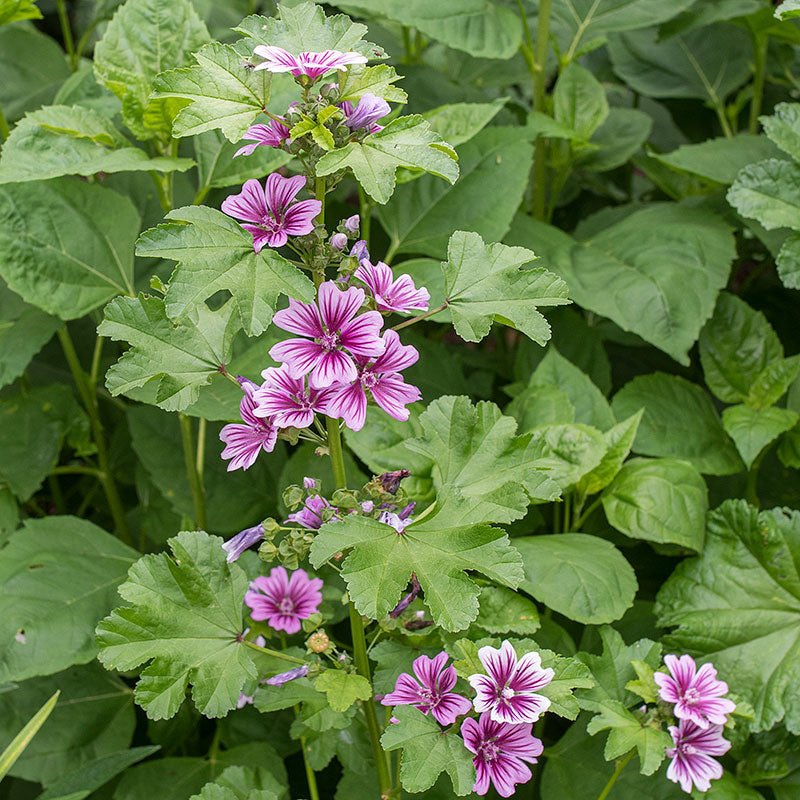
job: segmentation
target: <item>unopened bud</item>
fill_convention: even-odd
[[[360,224],[360,218],[358,214],[355,214],[348,218],[344,222],[344,226],[349,232],[354,233],[359,230]]]
[[[340,251],[344,249],[347,245],[348,240],[346,235],[343,233],[336,233],[331,236],[330,241],[330,245],[335,249]]]
[[[316,489],[317,485],[315,478],[305,477],[303,479],[303,487],[306,489]]]
[[[307,643],[312,652],[318,653],[322,653],[326,651],[330,645],[330,641],[329,638],[325,632],[320,630],[313,633],[309,638]]]
[[[278,551],[277,547],[270,542],[265,541],[260,546],[258,552],[260,558],[267,563],[273,562],[276,558]]]

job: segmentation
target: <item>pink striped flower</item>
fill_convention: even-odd
[[[268,124],[258,124],[250,126],[242,138],[254,143],[242,146],[234,155],[234,158],[243,155],[251,155],[257,147],[265,145],[275,147],[281,147],[284,141],[289,138],[289,128],[284,124],[278,120],[272,119]]]
[[[671,675],[660,672],[654,673],[654,678],[659,687],[659,694],[662,700],[675,704],[674,711],[676,717],[690,721],[701,728],[707,728],[710,724],[723,725],[727,718],[727,714],[732,713],[736,707],[735,703],[723,697],[728,691],[728,685],[723,681],[717,680],[717,671],[711,663],[703,664],[698,670],[693,657],[684,654],[679,658],[674,655],[666,655],[664,661]]]
[[[494,721],[488,712],[482,714],[479,720],[468,718],[461,724],[461,732],[466,748],[474,754],[473,762],[478,776],[472,790],[479,795],[487,794],[492,784],[499,795],[505,797],[513,796],[517,784],[525,783],[531,779],[532,773],[525,762],[535,764],[543,751],[542,741],[532,736],[532,724],[511,724]]]
[[[284,630],[289,634],[298,632],[301,627],[301,620],[306,619],[318,611],[322,598],[321,591],[323,580],[316,578],[311,579],[303,569],[294,570],[290,579],[285,568],[280,566],[271,569],[269,577],[259,576],[252,581],[245,597],[245,603],[251,610],[250,616],[257,621],[265,621],[276,631]]]
[[[429,291],[423,287],[417,290],[411,277],[405,274],[400,274],[395,281],[391,268],[383,262],[373,265],[366,259],[362,259],[353,276],[367,285],[376,301],[378,308],[382,311],[407,312],[413,310],[428,310],[430,299]]]
[[[502,643],[500,650],[486,645],[478,650],[478,657],[489,675],[475,674],[468,677],[468,681],[476,692],[474,707],[477,712],[489,712],[494,722],[514,724],[534,722],[550,707],[550,699],[535,692],[550,683],[554,676],[554,669],[541,669],[541,659],[538,653],[530,652],[518,659],[513,646],[507,640]]]
[[[248,224],[240,223],[243,228],[253,234],[255,252],[259,253],[265,245],[277,248],[286,244],[289,235],[298,237],[309,233],[314,229],[313,219],[321,212],[321,202],[314,199],[295,202],[295,196],[305,187],[306,179],[301,175],[285,178],[276,172],[267,177],[264,188],[256,179],[246,180],[240,193],[226,198],[221,205],[221,211],[238,220],[244,220]]]
[[[254,49],[255,54],[265,59],[263,63],[255,66],[254,70],[267,70],[274,73],[289,72],[295,77],[303,75],[315,80],[333,70],[338,70],[352,64],[365,64],[368,58],[356,52],[342,52],[334,50],[327,50],[323,52],[302,52],[296,57],[284,49],[276,46],[257,45]]]
[[[276,443],[278,430],[268,417],[261,417],[255,414],[257,403],[255,393],[258,388],[256,384],[240,376],[238,380],[244,393],[240,405],[240,415],[244,424],[236,423],[225,425],[220,432],[219,437],[226,445],[221,454],[223,459],[231,459],[226,470],[247,469],[252,466],[262,449],[266,452],[272,452]]]
[[[254,392],[254,398],[257,404],[253,413],[258,417],[271,418],[274,426],[278,428],[285,428],[289,427],[304,428],[312,424],[315,413],[326,414],[330,391],[317,389],[311,386],[307,387],[304,377],[294,378],[290,375],[286,363],[279,367],[265,369],[262,373],[265,382]]]
[[[329,416],[342,417],[349,428],[357,431],[364,427],[369,391],[376,404],[389,415],[398,420],[405,421],[410,417],[406,405],[421,399],[419,388],[405,383],[399,372],[415,363],[420,356],[413,346],[401,344],[397,332],[389,330],[384,333],[385,351],[374,360],[356,356],[356,377],[346,384],[332,387],[328,408]]]
[[[388,103],[383,99],[366,92],[355,107],[351,101],[345,101],[337,105],[344,111],[346,125],[352,130],[367,129],[370,134],[383,130],[383,126],[376,124],[378,120],[390,113],[391,109]]]
[[[383,698],[381,703],[386,706],[410,704],[425,714],[431,714],[442,725],[450,725],[460,716],[468,713],[471,708],[471,701],[452,691],[457,681],[457,675],[454,666],[444,667],[450,656],[444,651],[432,659],[426,655],[422,655],[415,659],[412,666],[415,677],[407,673],[401,673],[397,679],[394,691]]]
[[[384,320],[376,310],[358,314],[365,299],[364,291],[355,287],[341,291],[333,280],[320,285],[317,303],[305,304],[290,299],[289,308],[278,311],[272,319],[278,327],[306,338],[293,338],[278,343],[269,350],[271,358],[285,363],[289,374],[296,379],[309,374],[309,385],[319,389],[338,383],[350,383],[358,378],[358,369],[353,357],[376,358],[384,352],[385,344],[379,333]]]
[[[722,725],[711,725],[703,728],[686,719],[681,719],[678,726],[668,727],[676,747],[666,749],[667,756],[672,760],[667,771],[667,777],[674,782],[680,784],[683,791],[691,795],[693,784],[701,793],[709,790],[711,780],[719,779],[723,773],[722,766],[711,756],[721,756],[730,749],[731,743],[722,737]]]

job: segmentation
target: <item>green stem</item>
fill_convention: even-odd
[[[605,786],[597,798],[597,800],[606,800],[615,783],[625,767],[632,759],[636,751],[632,749],[623,759],[618,762],[614,772]]]
[[[75,68],[76,68],[97,25],[99,24],[100,20],[96,19],[85,30],[78,41],[74,56]]]
[[[317,784],[316,775],[312,767],[309,762],[305,737],[300,737],[301,749],[303,755],[303,759],[308,787],[309,788],[310,800],[319,800],[320,795]],[[297,712],[299,707],[295,707]]]
[[[724,105],[721,101],[714,102],[714,107],[724,135],[727,138],[732,138],[734,134],[729,121],[726,115]]]
[[[308,663],[301,659],[289,655],[283,652],[266,648],[248,640],[244,640],[242,643],[250,648],[279,659],[301,665],[305,665]]]
[[[50,475],[88,475],[100,479],[103,477],[102,472],[96,468],[77,465],[73,466],[59,466],[55,467],[50,471]]]
[[[10,130],[6,119],[3,113],[2,108],[0,108],[0,137],[3,141],[7,140],[10,134]]]
[[[413,45],[412,45],[410,28],[404,25],[402,28],[402,37],[404,48],[404,55],[403,62],[407,64],[412,63],[413,59]]]
[[[172,206],[164,185],[158,173],[151,170],[149,173],[157,191],[159,202],[162,210],[165,214],[172,210]]]
[[[83,404],[89,418],[100,470],[99,478],[102,484],[117,533],[126,544],[133,546],[122,503],[111,469],[101,420],[99,414],[96,397],[82,368],[75,348],[66,326],[58,330],[58,337]]]
[[[448,307],[450,301],[446,300],[441,306],[430,310],[413,318],[407,320],[391,328],[391,330],[397,331],[430,317],[442,311]]]
[[[202,484],[203,481],[205,451],[207,424],[207,420],[204,418],[200,418],[198,426],[198,438],[196,456],[196,469]]]
[[[546,68],[551,9],[551,0],[540,0],[537,24],[536,40],[533,50],[533,62],[534,70],[531,74],[532,80],[534,111],[545,112],[546,90]],[[532,176],[532,191],[531,208],[532,216],[543,221],[545,215],[545,207],[547,191],[547,141],[539,136],[535,143]]]
[[[71,71],[75,71],[77,67],[75,56],[75,47],[68,16],[66,10],[64,0],[56,0],[57,11],[60,23],[65,49],[69,56],[69,60]]]
[[[765,79],[768,43],[768,35],[752,34],[754,57],[753,95],[750,106],[749,125],[749,132],[757,135],[759,126],[759,117],[761,110]]]
[[[337,489],[345,489],[347,485],[346,475],[343,457],[341,434],[338,420],[330,417],[326,417],[326,428],[329,453],[333,470],[335,484]]]
[[[205,492],[201,477],[198,472],[193,440],[192,421],[191,417],[179,413],[185,464],[193,498],[195,522],[196,529],[203,531],[206,527],[206,511]]]
[[[371,216],[373,204],[359,183],[358,184],[359,207],[360,215],[360,231],[361,237],[366,243],[368,250],[370,245]]]
[[[90,385],[95,395],[95,401],[96,399],[96,389],[98,381],[103,345],[104,341],[104,337],[98,335],[96,339],[91,365],[89,377]]]
[[[757,491],[757,484],[759,469],[767,453],[770,449],[772,445],[767,445],[757,456],[751,465],[748,471],[745,492],[745,499],[756,508],[760,508],[760,503]]]
[[[598,507],[601,503],[601,498],[599,495],[580,516],[575,521],[572,527],[573,527],[574,531],[579,532],[582,526],[588,518]]]

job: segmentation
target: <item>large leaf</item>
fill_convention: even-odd
[[[88,175],[126,171],[184,171],[193,166],[192,160],[184,158],[150,157],[144,150],[133,146],[114,126],[112,121],[93,109],[71,106],[57,105],[43,108],[28,114],[20,121],[3,147],[0,163],[0,183],[40,180],[73,174]]]
[[[200,386],[205,385],[230,358],[232,339],[239,325],[234,305],[230,301],[217,311],[212,311],[203,303],[182,323],[176,325],[166,316],[163,299],[142,295],[134,298],[119,298],[107,306],[104,319],[98,328],[98,334],[131,343],[132,347],[106,374],[106,385],[113,396],[144,386],[152,381],[157,384],[155,403],[166,410],[183,410],[198,397]]]
[[[430,124],[419,115],[397,117],[381,131],[370,134],[360,142],[350,142],[344,147],[327,153],[317,164],[317,174],[323,176],[349,167],[367,194],[379,203],[385,204],[392,195],[396,183],[395,172],[400,166],[425,171],[454,183],[459,175],[456,153],[442,138],[431,129]]]
[[[6,644],[0,655],[0,684],[55,672],[73,665],[90,661],[97,652],[93,631],[98,620],[118,604],[116,589],[136,556],[136,552],[90,522],[65,516],[28,521],[25,527],[11,535],[0,560],[0,637]]]
[[[441,106],[425,112],[423,116],[430,123],[433,130],[452,146],[457,146],[471,139],[486,127],[507,103],[507,98],[499,98],[490,103],[456,103]],[[463,182],[464,172],[463,155],[460,153],[461,165],[461,179]],[[390,68],[384,65],[370,69],[377,70]]]
[[[725,429],[734,441],[747,468],[749,469],[761,451],[779,436],[794,427],[800,418],[799,414],[793,410],[774,407],[767,407],[758,409],[746,404],[739,404],[727,408],[723,411],[722,420]]]
[[[486,245],[479,234],[457,231],[451,236],[448,248],[448,260],[442,266],[445,278],[445,290],[455,331],[466,341],[478,342],[488,334],[495,319],[506,321],[539,344],[544,344],[550,337],[550,328],[543,316],[536,310],[537,306],[563,305],[569,302],[567,285],[556,275],[542,267],[523,268],[537,257],[525,248],[507,246],[499,243]]]
[[[0,188],[0,272],[10,287],[30,303],[63,319],[78,318],[99,307],[117,294],[133,294],[133,243],[139,229],[139,216],[130,200],[111,190],[71,178],[60,178],[51,181],[10,185]]]
[[[597,537],[579,533],[514,538],[514,543],[522,555],[526,579],[519,586],[553,610],[571,619],[587,624],[599,624],[619,619],[633,602],[637,587],[634,571],[623,556],[611,543]]]
[[[245,681],[256,678],[256,670],[247,648],[241,643],[243,599],[248,586],[248,578],[236,564],[227,564],[221,539],[202,532],[183,532],[168,541],[174,556],[164,553],[144,556],[131,567],[127,580],[119,588],[119,593],[130,606],[120,608],[98,625],[97,640],[100,650],[98,658],[109,669],[131,670],[150,662],[140,675],[135,692],[136,700],[153,720],[174,717],[185,698],[187,684],[192,683],[192,695],[198,709],[206,716],[219,718],[235,707]]]
[[[712,662],[731,689],[751,703],[755,710],[754,730],[767,730],[782,719],[791,733],[800,734],[800,701],[795,690],[800,674],[800,512],[781,509],[759,512],[743,500],[730,500],[710,514],[705,546],[702,556],[682,562],[658,593],[655,611],[661,625],[679,626],[670,638],[668,646],[681,652],[688,651]]]
[[[613,398],[612,405],[616,416],[623,418],[645,409],[633,447],[635,452],[645,455],[681,459],[689,462],[704,474],[723,475],[740,471],[743,466],[733,443],[725,431],[710,396],[703,388],[680,377],[659,372],[637,377],[625,385]],[[707,326],[701,335],[701,354],[703,339]]]
[[[784,227],[797,228],[800,209],[800,165],[780,159],[768,159],[748,166],[740,171],[727,194],[727,199],[742,216],[755,219],[768,230]]]
[[[349,595],[359,612],[373,618],[383,618],[399,601],[414,572],[425,594],[425,600],[437,624],[450,631],[463,630],[477,617],[479,588],[464,572],[468,570],[479,572],[504,585],[515,589],[522,577],[520,557],[502,530],[485,525],[454,526],[440,524],[434,515],[418,523],[411,524],[401,535],[392,527],[367,517],[353,516],[323,525],[313,542],[310,557],[312,565],[319,567],[339,552],[351,551],[342,563],[341,575],[347,583]]]
[[[188,0],[127,0],[116,12],[94,50],[94,68],[97,79],[122,100],[122,113],[125,124],[138,138],[147,139],[159,135],[169,139],[172,110],[165,107],[164,100],[150,100],[155,76],[167,70],[183,66],[189,59],[190,54],[209,40],[208,31]]]
[[[610,318],[625,330],[632,331],[669,354],[682,364],[688,364],[688,351],[696,339],[703,324],[712,312],[718,291],[725,285],[735,251],[731,230],[718,217],[700,210],[665,204],[658,204],[635,212],[581,242],[557,229],[527,217],[518,216],[506,241],[534,248],[547,260],[548,267],[566,281],[571,297],[583,307]]]
[[[204,301],[220,290],[230,291],[241,323],[249,336],[259,335],[266,329],[276,309],[278,297],[282,294],[307,303],[314,301],[315,291],[312,281],[270,247],[254,253],[252,238],[238,223],[219,211],[202,206],[188,206],[168,213],[166,219],[170,221],[143,233],[137,241],[136,255],[171,259],[178,262],[165,297],[165,310],[171,318],[180,319],[189,315]]]

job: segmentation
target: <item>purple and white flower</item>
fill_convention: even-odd
[[[659,695],[662,700],[675,704],[674,709],[675,716],[681,720],[689,720],[701,728],[705,728],[712,724],[721,726],[726,722],[727,714],[732,713],[736,707],[735,703],[723,697],[728,691],[727,683],[717,679],[717,671],[711,663],[703,664],[698,670],[693,658],[688,655],[665,655],[664,661],[670,673],[656,672],[654,678],[659,687]]]
[[[305,428],[312,424],[315,413],[326,414],[330,390],[307,387],[305,377],[295,378],[290,375],[286,363],[277,368],[268,368],[261,372],[265,382],[253,393],[257,404],[253,412],[255,416],[271,418],[273,425],[278,428],[294,427]]]
[[[273,629],[291,634],[298,632],[301,627],[301,620],[306,619],[318,611],[322,598],[321,591],[323,580],[316,578],[311,579],[303,569],[294,570],[290,579],[285,568],[280,566],[272,568],[268,577],[260,576],[253,580],[248,591],[245,595],[245,603],[251,610],[250,616],[257,621],[266,621]]]
[[[309,384],[319,389],[338,383],[350,383],[358,378],[358,371],[354,357],[366,359],[376,358],[384,352],[386,345],[380,334],[384,318],[376,311],[358,313],[365,300],[364,291],[355,287],[341,291],[334,281],[326,281],[319,288],[317,302],[306,304],[290,299],[288,308],[278,311],[272,319],[276,326],[305,338],[293,338],[278,343],[270,349],[269,354],[273,359],[283,362],[292,378],[300,378],[310,373]]]
[[[349,233],[354,233],[359,230],[360,222],[360,218],[358,213],[347,218],[344,222],[344,226]]]
[[[254,252],[259,253],[265,245],[277,248],[285,245],[289,236],[301,236],[309,233],[314,229],[313,219],[321,212],[321,202],[314,199],[295,201],[296,195],[306,186],[306,178],[300,175],[286,179],[276,172],[267,177],[264,188],[257,179],[246,180],[240,193],[227,197],[221,205],[221,211],[238,220],[243,228],[254,235]]]
[[[286,521],[296,523],[307,529],[311,529],[316,530],[320,528],[324,521],[322,514],[323,509],[328,508],[334,508],[325,498],[320,495],[312,495],[306,499],[303,508],[296,512],[289,514]]]
[[[366,241],[362,239],[355,242],[349,254],[349,255],[358,259],[359,263],[364,259],[369,259],[369,254]]]
[[[274,686],[281,686],[288,682],[295,680],[301,677],[305,677],[308,673],[309,669],[308,665],[303,665],[298,667],[275,675],[264,680],[263,683]]]
[[[395,280],[391,269],[388,265],[380,261],[373,265],[365,258],[360,260],[360,265],[354,273],[354,277],[366,284],[375,299],[378,308],[382,311],[407,312],[413,310],[428,311],[430,295],[426,288],[417,289],[411,277],[406,274],[401,274]]]
[[[344,249],[347,245],[348,239],[346,234],[342,233],[334,233],[330,238],[329,242],[331,246],[335,249],[340,251]]]
[[[514,724],[534,722],[550,707],[550,699],[535,692],[548,685],[555,675],[552,668],[542,669],[540,655],[535,652],[527,653],[518,659],[513,646],[507,640],[502,643],[500,650],[486,645],[478,650],[478,657],[489,675],[473,674],[467,678],[476,693],[473,706],[477,712],[488,712],[494,722]]]
[[[242,377],[238,377],[239,382],[244,394],[240,403],[240,415],[244,424],[236,423],[228,424],[221,429],[219,437],[226,445],[221,454],[222,459],[231,459],[226,470],[248,469],[255,461],[262,449],[266,452],[272,452],[276,443],[278,430],[269,418],[256,415],[255,411],[258,404],[255,398],[255,393],[258,389],[258,385]]]
[[[483,713],[479,719],[466,718],[461,725],[461,734],[468,750],[474,754],[473,762],[478,776],[472,790],[479,795],[487,794],[492,783],[499,796],[508,797],[514,794],[516,785],[529,781],[533,775],[526,763],[537,764],[537,758],[543,751],[542,742],[533,736],[531,724],[518,724],[514,725],[493,720],[489,713]]]
[[[242,139],[254,142],[251,144],[247,144],[240,148],[233,156],[235,158],[242,155],[251,155],[257,147],[264,146],[281,147],[285,140],[289,139],[290,132],[287,126],[277,119],[272,119],[268,124],[256,124],[249,127]]]
[[[255,54],[265,59],[263,63],[256,65],[254,70],[267,70],[274,73],[289,72],[295,77],[303,75],[315,80],[333,70],[338,70],[352,64],[365,64],[368,58],[356,52],[342,52],[334,50],[328,50],[321,52],[302,52],[295,56],[284,49],[276,46],[257,45],[254,49]]]
[[[260,522],[259,525],[245,529],[228,540],[221,545],[227,554],[226,561],[229,563],[236,561],[242,554],[246,550],[251,546],[259,542],[263,538],[265,531],[263,526]]]
[[[407,673],[401,673],[397,679],[394,691],[383,698],[381,703],[386,706],[391,706],[408,704],[414,706],[425,714],[431,714],[441,725],[450,725],[460,716],[468,713],[471,708],[470,700],[452,691],[458,679],[454,666],[444,667],[449,657],[444,650],[432,659],[426,655],[422,655],[415,659],[412,666],[414,676]]]
[[[377,120],[389,114],[391,109],[388,103],[383,99],[369,93],[365,93],[361,97],[357,105],[353,106],[353,102],[347,101],[337,104],[345,114],[345,122],[351,130],[366,128],[370,134],[383,130],[383,126],[376,124]]]
[[[710,787],[710,781],[720,778],[723,773],[722,766],[711,756],[721,756],[730,749],[731,743],[722,737],[722,725],[709,725],[702,727],[687,719],[681,719],[678,726],[668,727],[676,747],[666,749],[667,756],[672,760],[667,771],[667,777],[674,782],[680,784],[683,791],[691,795],[693,785],[701,792],[706,792]]]

